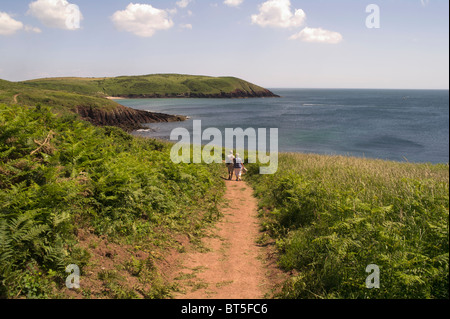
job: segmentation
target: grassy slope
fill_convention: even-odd
[[[449,270],[449,165],[414,164],[345,157],[295,154],[281,154],[278,173],[264,176],[258,174],[257,166],[250,167],[249,178],[259,197],[265,218],[265,228],[276,242],[280,256],[280,266],[295,273],[285,285],[281,298],[292,298],[448,298]],[[369,274],[364,271],[369,264],[377,264],[381,270],[381,289],[367,289],[364,282]]]
[[[53,107],[51,108],[59,113],[74,112],[77,106],[89,106],[95,108],[107,110],[114,110],[119,105],[115,102],[99,97],[87,95],[81,93],[58,91],[58,88],[50,86],[43,88],[26,85],[22,83],[12,82],[0,80],[0,103],[15,104],[14,98],[16,95],[17,105],[34,106],[37,104]]]
[[[44,89],[50,88],[75,93],[102,96],[118,96],[158,94],[162,96],[174,96],[195,93],[199,93],[209,95],[220,94],[221,92],[230,93],[239,90],[246,92],[262,92],[266,89],[240,79],[232,77],[215,77],[184,75],[169,74],[155,74],[157,75],[134,76],[125,76],[113,78],[56,78],[42,79],[27,81],[22,83],[28,86]]]
[[[40,87],[35,87],[21,83],[17,83],[0,80],[0,103],[12,104],[16,104],[24,106],[34,106],[38,105],[51,107],[52,111],[61,115],[65,115],[74,114],[96,125],[109,125],[119,127],[125,130],[129,131],[141,128],[143,123],[152,123],[162,121],[178,121],[184,118],[181,116],[176,116],[152,113],[127,108],[114,101],[110,100],[99,94],[95,94],[82,89],[76,89],[71,91],[57,90],[60,89],[58,80],[51,84]]]

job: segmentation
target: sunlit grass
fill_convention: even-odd
[[[287,270],[296,270],[296,274],[285,286],[282,296],[288,298],[448,298],[448,246],[449,170],[448,164],[437,165],[404,163],[339,156],[329,156],[306,154],[280,154],[278,174],[266,176],[259,175],[256,165],[251,167],[249,179],[260,199],[260,206],[265,212],[265,228],[276,241],[280,256],[280,265]],[[373,263],[382,268],[382,289],[369,290],[365,286],[365,267]]]

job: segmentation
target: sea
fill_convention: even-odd
[[[414,90],[316,89],[270,89],[281,98],[219,99],[132,99],[116,100],[122,105],[136,109],[162,113],[189,116],[186,122],[147,124],[148,129],[136,131],[135,135],[169,140],[173,128],[185,128],[192,133],[194,120],[201,120],[202,129],[217,128],[225,135],[225,128],[255,128],[278,128],[278,147],[280,152],[292,152],[350,156],[416,163],[449,163],[449,90]]]

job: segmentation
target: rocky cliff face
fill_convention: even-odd
[[[185,116],[171,115],[159,113],[153,113],[140,110],[136,110],[119,105],[113,110],[96,109],[91,107],[79,106],[75,110],[83,119],[88,121],[95,125],[104,126],[116,126],[128,131],[136,130],[142,128],[142,124],[150,123],[173,122],[185,121],[187,119]]]
[[[136,130],[142,128],[142,124],[166,122],[176,122],[185,121],[188,117],[177,115],[171,115],[159,113],[155,113],[139,110],[132,109],[118,104],[113,110],[108,110],[85,106],[80,106],[76,107],[76,111],[83,119],[100,126],[116,126],[128,131]],[[187,93],[175,96],[171,95],[147,94],[129,94],[116,97],[133,98],[252,98],[275,97],[279,97],[267,89],[260,91],[250,91],[236,90],[230,93],[223,92],[219,94]]]
[[[210,94],[212,95],[199,94],[191,93],[189,97],[200,98],[253,98],[274,97],[279,97],[279,96],[270,91],[265,89],[266,90],[256,92],[252,90],[252,91],[249,92],[241,90],[236,90],[230,93],[226,93],[222,92],[219,94]]]
[[[253,98],[276,97],[281,97],[266,89],[261,91],[250,91],[236,90],[230,93],[220,92],[222,93],[212,94],[196,93],[194,92],[177,95],[173,95],[167,94],[164,95],[152,93],[150,94],[134,94],[120,95],[116,97],[131,98],[191,98]]]

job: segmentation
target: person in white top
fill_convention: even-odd
[[[239,154],[237,152],[236,157],[234,160],[234,168],[235,172],[234,173],[236,177],[236,181],[241,181],[242,170],[244,167],[243,160],[241,159]]]
[[[228,169],[228,179],[232,181],[234,169],[234,160],[235,158],[233,154],[233,151],[231,150],[229,155],[227,156],[226,161],[226,165]]]

